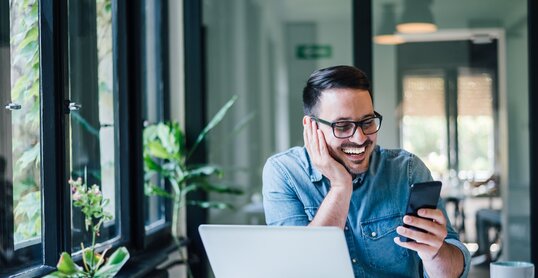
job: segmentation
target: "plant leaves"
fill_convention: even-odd
[[[198,165],[188,170],[185,176],[185,179],[190,179],[203,176],[207,176],[216,175],[219,177],[223,176],[222,175],[222,171],[218,166],[206,165]]]
[[[197,147],[204,139],[208,132],[213,128],[219,123],[220,123],[228,111],[238,98],[235,94],[214,116],[208,124],[202,131],[198,136],[195,142],[188,155],[187,154],[187,159],[193,154]]]
[[[95,273],[95,277],[114,277],[128,260],[130,256],[129,252],[126,248],[122,246],[115,251],[109,258],[103,266]]]
[[[158,196],[173,199],[173,195],[171,194],[167,191],[162,188],[152,184],[147,184],[145,188],[146,194],[147,195],[154,196]]]
[[[69,254],[65,252],[64,251],[61,255],[57,265],[58,272],[68,275],[78,274],[82,274],[83,272],[82,268],[74,263],[74,262]]]
[[[148,146],[150,155],[159,158],[164,159],[168,159],[170,156],[165,147],[158,141],[151,141],[146,145]]]

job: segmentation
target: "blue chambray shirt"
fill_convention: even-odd
[[[344,231],[355,277],[420,277],[420,258],[416,252],[399,246],[392,239],[398,235],[395,229],[403,223],[410,185],[417,182],[432,181],[430,172],[420,159],[414,155],[403,150],[389,150],[376,146],[372,154],[368,171],[354,180],[354,188],[350,203],[349,211]],[[263,203],[267,225],[298,226],[307,226],[312,220],[330,188],[330,181],[314,168],[304,147],[295,147],[284,152],[274,155],[267,160],[263,172]],[[459,240],[457,234],[448,222],[447,227],[448,235],[445,241],[457,247],[462,251],[465,261],[465,270],[462,277],[466,277],[470,267],[470,253]],[[443,203],[440,199],[438,206],[448,219]]]

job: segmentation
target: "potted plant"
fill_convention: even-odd
[[[101,226],[105,221],[112,219],[112,215],[103,209],[109,204],[109,199],[103,197],[102,193],[97,185],[89,187],[80,178],[76,180],[70,180],[73,206],[80,208],[85,217],[85,227],[86,231],[91,231],[92,235],[92,246],[85,248],[81,242],[82,252],[83,267],[79,266],[75,264],[70,254],[66,252],[62,253],[57,265],[57,271],[45,276],[48,277],[114,277],[130,257],[128,250],[124,246],[120,247],[106,259],[107,248],[102,254],[96,251],[96,238],[99,234]]]
[[[205,138],[209,131],[219,123],[236,100],[236,95],[222,107],[198,136],[191,149],[187,150],[185,136],[178,122],[163,122],[150,125],[144,129],[143,140],[143,149],[146,190],[146,195],[164,197],[172,200],[173,204],[172,235],[177,244],[181,246],[181,236],[178,230],[178,225],[182,208],[186,205],[192,205],[204,208],[233,208],[230,204],[222,202],[195,200],[186,200],[186,195],[195,190],[200,190],[225,194],[243,194],[242,190],[222,183],[223,172],[219,166],[206,164],[193,165],[189,164],[189,159],[199,145]],[[152,178],[157,175],[169,182],[170,191],[151,182]]]

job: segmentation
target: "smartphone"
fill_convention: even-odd
[[[422,208],[436,209],[439,200],[442,183],[439,181],[431,181],[429,182],[424,182],[412,184],[410,188],[410,192],[407,204],[406,215],[409,215],[418,217],[418,210]],[[405,224],[402,226],[415,230],[425,232],[424,230]],[[400,240],[403,242],[409,242],[414,240],[400,235]]]

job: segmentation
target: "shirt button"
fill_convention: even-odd
[[[356,263],[357,261],[354,257],[352,260],[353,263]]]
[[[348,230],[349,229],[348,226],[344,226],[346,227],[343,229]]]
[[[376,232],[372,232],[371,235],[372,237],[376,237],[377,236]]]

